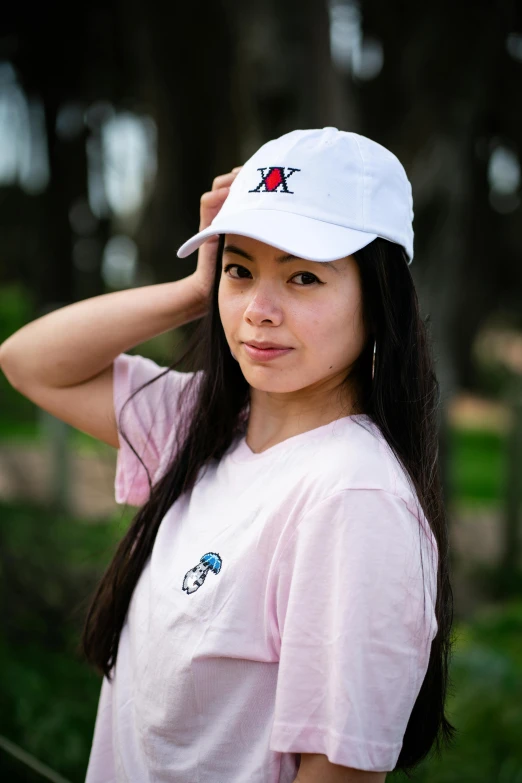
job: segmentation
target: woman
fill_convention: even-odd
[[[116,501],[141,506],[95,593],[86,622],[82,644],[89,659],[104,675],[86,781],[175,781],[179,783],[333,783],[337,781],[384,781],[388,770],[400,769],[409,774],[434,745],[450,741],[455,730],[444,716],[453,598],[448,577],[448,540],[437,461],[438,386],[409,268],[413,253],[411,188],[401,163],[388,150],[361,135],[326,128],[289,133],[264,145],[245,165],[215,180],[213,190],[202,198],[200,232],[177,251],[181,257],[200,247],[196,272],[181,281],[104,295],[66,307],[27,325],[2,345],[0,364],[13,385],[48,411],[118,448]],[[157,334],[197,318],[201,319],[187,352],[168,369],[126,351]],[[174,369],[191,356],[193,372]]]

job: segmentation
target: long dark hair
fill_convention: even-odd
[[[403,247],[379,237],[353,255],[360,271],[367,343],[354,365],[348,382],[358,389],[359,408],[378,426],[409,477],[438,546],[437,594],[435,609],[438,631],[432,642],[427,672],[408,722],[396,767],[408,776],[433,747],[438,754],[453,741],[456,730],[444,715],[452,643],[453,597],[449,576],[448,533],[439,463],[440,394],[429,344],[427,324],[421,316],[416,291]],[[249,386],[229,348],[219,315],[218,296],[224,238],[220,236],[215,275],[207,313],[198,323],[186,350],[168,369],[175,369],[188,359],[195,372],[183,395],[187,406],[176,418],[186,426],[179,428],[178,446],[167,471],[153,487],[149,475],[150,499],[140,508],[120,544],[90,603],[81,642],[87,660],[109,679],[117,657],[119,639],[135,586],[151,553],[161,520],[179,496],[193,487],[201,468],[212,459],[220,459],[238,434],[244,432],[246,407],[249,402]],[[135,391],[133,396],[160,377],[162,373]],[[372,372],[374,340],[376,347],[374,378]],[[189,408],[187,394],[194,380]],[[132,446],[119,423],[120,434]]]

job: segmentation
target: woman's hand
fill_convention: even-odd
[[[235,168],[229,173],[217,176],[213,181],[212,190],[203,194],[200,203],[200,220],[199,231],[203,230],[209,226],[211,222],[218,213],[227,197],[232,183],[242,167],[240,166]],[[199,248],[198,255],[197,268],[192,277],[195,285],[203,301],[207,302],[213,285],[219,236],[214,236],[206,240]]]

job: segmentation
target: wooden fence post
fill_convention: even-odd
[[[515,576],[517,570],[520,566],[521,542],[522,488],[522,377],[516,375],[508,396],[512,414],[512,423],[508,438],[507,468],[504,518],[501,565],[504,570],[504,579]]]

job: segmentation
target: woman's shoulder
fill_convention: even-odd
[[[149,494],[148,474],[152,480],[157,480],[165,471],[176,450],[188,424],[193,404],[195,386],[198,382],[199,373],[179,371],[159,364],[151,358],[136,354],[121,353],[114,361],[113,386],[114,407],[119,433],[123,434],[118,451],[115,481],[116,502],[141,505],[148,500]]]
[[[410,525],[413,520],[419,521],[435,549],[436,543],[411,478],[387,441],[379,426],[369,416],[361,414],[337,420],[327,437],[320,439],[319,449],[315,449],[313,455],[313,473],[315,481],[306,487],[306,511],[332,504],[344,508],[360,504],[363,498],[371,498],[370,505],[377,502],[383,514],[398,513],[405,522],[404,529],[417,534],[419,527]]]
[[[202,373],[191,371],[187,372],[176,370],[171,367],[159,364],[151,358],[139,354],[121,353],[114,360],[114,374],[119,379],[130,379],[135,388],[156,379],[160,382],[160,386],[168,386],[184,387],[194,377],[199,378]]]
[[[326,438],[321,440],[320,453],[314,452],[315,474],[328,493],[351,489],[369,489],[385,491],[398,496],[412,509],[416,507],[416,498],[408,476],[400,461],[391,448],[378,425],[367,415],[362,414],[337,420]]]
[[[146,418],[148,414],[156,420],[166,420],[178,414],[177,408],[188,399],[188,405],[192,405],[192,401],[201,381],[202,371],[181,371],[159,364],[151,358],[138,354],[121,353],[114,361],[114,399],[117,413],[125,406],[125,417],[133,419],[135,414]],[[136,395],[129,399],[136,391]]]

